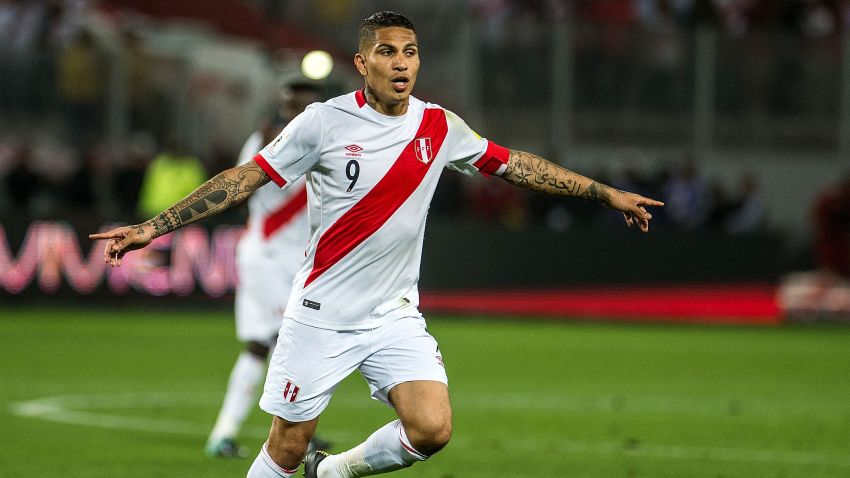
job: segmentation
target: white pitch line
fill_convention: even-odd
[[[753,400],[706,400],[701,397],[646,395],[634,396],[604,395],[582,396],[553,393],[524,393],[452,392],[452,401],[458,407],[486,410],[499,410],[560,413],[614,412],[619,413],[642,412],[703,416],[733,415],[737,417],[784,418],[792,417],[808,418],[820,416],[834,420],[841,415],[850,418],[850,405],[845,401],[825,401],[821,403],[810,403],[805,407],[786,407],[777,402]],[[28,406],[59,406],[66,409],[129,409],[143,407],[208,406],[215,407],[221,403],[221,395],[210,393],[160,393],[132,393],[53,396],[27,401]],[[349,408],[368,408],[376,405],[370,400],[366,400],[361,396],[342,395],[334,398],[334,405]]]
[[[152,393],[148,394],[106,394],[53,396],[10,404],[10,412],[15,415],[55,422],[111,429],[197,436],[205,436],[209,431],[209,424],[177,419],[129,416],[90,410],[103,408],[121,410],[151,407],[200,406],[217,406],[221,399],[219,395],[180,393]],[[510,449],[522,451],[545,449],[551,452],[603,456],[624,456],[687,460],[708,460],[728,462],[789,464],[794,465],[822,465],[850,468],[850,459],[847,454],[797,451],[651,444],[638,444],[631,446],[615,441],[542,440],[512,437],[504,440]],[[528,409],[528,403],[540,404],[540,396],[526,396],[523,404],[512,397],[500,399],[494,396],[482,397],[471,395],[456,401],[465,406],[493,409]],[[600,406],[597,400],[561,400],[561,410],[588,411],[589,404],[596,404],[595,411],[610,409],[610,405]],[[452,448],[473,449],[481,445],[469,436],[456,435],[452,442]],[[324,432],[338,440],[352,441],[361,437],[348,431],[326,428]],[[242,433],[252,438],[261,439],[267,437],[267,429],[251,426]],[[337,405],[359,408],[374,404],[362,399],[335,401]],[[548,411],[557,410],[556,402],[544,400],[541,408]],[[641,401],[646,405],[648,400],[644,397]],[[626,406],[624,411],[635,409]],[[636,407],[644,412],[646,407]]]

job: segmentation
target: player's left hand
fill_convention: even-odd
[[[618,191],[618,193],[612,197],[609,206],[622,212],[624,216],[626,223],[630,228],[637,225],[642,232],[647,232],[649,228],[649,222],[653,216],[645,208],[649,206],[655,206],[659,207],[664,206],[663,202],[648,198],[632,193],[624,191]]]

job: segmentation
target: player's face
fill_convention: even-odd
[[[414,87],[420,64],[418,46],[415,33],[409,29],[398,27],[388,27],[376,30],[374,42],[355,56],[355,64],[361,74],[365,79],[367,88],[377,102],[376,109],[387,114],[403,114],[406,110],[409,97]]]

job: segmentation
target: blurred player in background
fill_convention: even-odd
[[[835,184],[830,185],[818,195],[812,208],[812,217],[814,228],[814,252],[817,269],[812,271],[793,272],[785,275],[780,282],[777,295],[781,306],[787,316],[806,321],[836,319],[842,322],[850,312],[850,171]]]
[[[270,184],[259,189],[248,200],[249,217],[246,232],[237,246],[237,261],[239,284],[236,293],[235,308],[237,337],[245,346],[231,372],[224,400],[214,427],[207,441],[205,451],[209,456],[246,457],[246,449],[237,445],[236,438],[243,422],[256,403],[259,386],[265,376],[268,353],[274,347],[295,274],[304,255],[309,236],[307,217],[307,196],[305,180],[301,179],[282,189]],[[274,108],[264,120],[260,128],[248,138],[241,151],[237,166],[246,164],[292,120],[310,104],[322,100],[322,88],[319,84],[298,78],[287,81]],[[328,444],[314,439],[314,445],[324,449]]]
[[[813,211],[815,230],[815,254],[818,266],[822,272],[833,275],[844,281],[850,281],[850,172],[847,172],[837,184],[830,187],[818,195]]]
[[[452,430],[452,413],[442,355],[418,308],[418,279],[427,210],[444,168],[467,174],[493,175],[519,187],[598,202],[623,213],[626,223],[647,232],[651,216],[645,208],[663,203],[601,184],[530,153],[505,148],[477,135],[454,113],[411,96],[420,66],[418,39],[413,24],[395,12],[379,12],[362,21],[354,64],[366,83],[363,89],[308,107],[249,163],[220,173],[182,201],[144,223],[89,236],[93,239],[106,239],[104,261],[119,267],[124,253],[147,246],[154,238],[220,212],[244,200],[270,180],[282,187],[306,175],[311,236],[307,252],[295,280],[260,402],[261,408],[273,415],[269,438],[248,471],[248,478],[284,478],[293,477],[306,453],[304,469],[307,478],[356,477],[387,473],[429,458],[448,443]],[[357,369],[369,384],[373,397],[393,407],[398,419],[382,426],[357,447],[336,455],[307,450],[320,416],[340,382]],[[455,246],[472,248],[486,238],[471,237],[468,243]]]

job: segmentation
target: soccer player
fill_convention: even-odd
[[[446,376],[439,349],[418,309],[418,275],[427,209],[443,169],[497,176],[512,184],[529,189],[597,201],[624,214],[626,224],[647,232],[651,216],[645,208],[664,203],[603,185],[530,153],[507,149],[477,135],[454,113],[411,96],[420,66],[418,36],[409,20],[395,12],[379,12],[362,21],[354,64],[366,83],[363,89],[308,107],[248,164],[219,173],[191,195],[145,223],[89,236],[93,239],[106,239],[105,261],[119,267],[124,253],[148,245],[153,238],[217,213],[241,201],[270,180],[281,186],[307,175],[310,237],[307,253],[296,276],[260,402],[261,408],[273,415],[269,437],[248,472],[248,478],[287,478],[296,473],[323,411],[340,381],[357,369],[369,384],[373,397],[392,406],[398,416],[351,450],[332,456],[315,450],[305,457],[305,477],[356,477],[390,472],[426,459],[447,445],[451,434],[451,410]]]
[[[246,232],[239,242],[237,250],[237,264],[240,281],[236,293],[235,308],[237,337],[245,346],[231,372],[222,406],[205,448],[207,455],[225,457],[243,457],[246,451],[237,445],[235,438],[255,401],[261,380],[265,377],[267,355],[275,344],[294,276],[300,264],[308,239],[306,183],[303,178],[282,189],[270,184],[258,189],[248,200],[249,216]],[[275,137],[287,123],[299,114],[310,104],[322,100],[322,92],[319,84],[301,79],[291,79],[284,87],[274,109],[258,130],[251,134],[242,148],[237,166],[250,162],[258,151]]]

